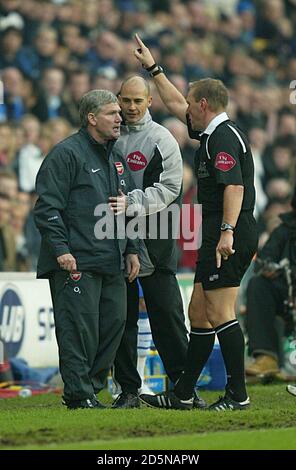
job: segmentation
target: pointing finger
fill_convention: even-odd
[[[145,45],[142,41],[137,33],[135,34],[135,38],[139,46],[144,47],[145,47]]]

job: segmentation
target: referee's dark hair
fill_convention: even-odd
[[[223,110],[227,107],[229,95],[227,89],[221,80],[209,78],[205,78],[197,81],[195,81],[189,84],[190,90],[194,97],[196,102],[199,102],[204,97],[207,101],[211,110],[217,112]]]

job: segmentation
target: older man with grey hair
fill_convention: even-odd
[[[53,305],[61,373],[64,384],[64,403],[69,409],[86,408],[104,408],[95,395],[104,387],[108,372],[112,364],[123,333],[126,316],[126,286],[123,272],[126,263],[129,282],[133,281],[139,272],[138,249],[137,242],[117,235],[117,225],[108,204],[109,197],[117,195],[120,188],[130,190],[134,187],[124,160],[114,154],[113,145],[120,134],[120,109],[115,94],[105,90],[92,90],[82,97],[79,108],[81,124],[81,129],[55,146],[46,157],[37,176],[36,190],[39,196],[34,210],[36,224],[42,236],[41,249],[36,277],[49,279]],[[104,216],[115,227],[113,231],[104,232],[96,230],[97,225],[104,222]]]

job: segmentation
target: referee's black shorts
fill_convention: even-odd
[[[198,258],[195,276],[194,283],[202,283],[203,290],[210,290],[227,287],[238,287],[244,274],[248,267],[257,249],[258,237],[256,222],[251,212],[241,212],[236,227],[234,234],[234,245],[235,253],[226,260],[221,259],[221,268],[216,268],[216,248],[221,234],[220,229],[222,218],[221,213],[213,213],[203,218],[202,233],[202,245],[198,252]]]

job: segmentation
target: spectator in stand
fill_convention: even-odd
[[[54,66],[55,62],[54,58],[58,50],[58,36],[57,31],[53,28],[47,25],[43,25],[38,29],[35,41],[35,46],[34,50],[35,56],[35,65],[33,70],[34,76],[33,74],[34,79],[39,79],[45,69],[49,68]]]
[[[13,160],[15,153],[15,145],[13,137],[13,127],[6,122],[0,122],[0,168],[8,168],[11,164]]]
[[[7,195],[11,201],[12,201],[16,200],[18,192],[18,182],[16,174],[12,171],[7,169],[4,170],[0,170],[0,187],[1,193],[3,193]]]
[[[252,128],[249,133],[249,138],[253,156],[254,157],[255,177],[256,200],[255,205],[255,210],[254,214],[256,218],[262,213],[265,207],[267,202],[267,198],[264,192],[263,187],[263,182],[265,178],[265,172],[263,162],[263,156],[264,150],[266,146],[267,140],[267,136],[266,132],[262,129],[258,128]]]
[[[41,82],[41,86],[38,99],[35,105],[32,109],[32,113],[37,116],[40,121],[43,122],[58,117],[62,115],[63,103],[63,92],[65,80],[65,75],[62,69],[55,67],[51,67],[44,70],[42,76]]]
[[[22,146],[15,161],[14,167],[18,175],[19,187],[21,191],[32,192],[35,188],[35,182],[37,173],[44,157],[38,144],[40,133],[40,122],[34,115],[25,115],[21,122],[21,126],[24,132],[24,141]]]
[[[261,40],[261,48],[272,50],[277,50],[280,52],[287,53],[288,46],[293,36],[293,26],[290,19],[285,16],[285,3],[281,0],[263,0],[260,4],[259,9],[259,13],[257,17],[255,36]]]
[[[114,32],[108,31],[101,31],[98,35],[95,41],[95,45],[94,49],[90,53],[90,58],[92,66],[92,72],[96,73],[97,72],[106,67],[112,67],[116,70],[121,59],[122,55],[124,55],[123,47],[122,43]]]
[[[40,234],[37,228],[33,218],[33,208],[35,204],[37,196],[35,192],[30,193],[23,192],[19,192],[17,198],[18,204],[23,206],[23,210],[26,214],[26,218],[24,230],[24,233],[29,256],[30,264],[30,270],[37,272],[37,263],[40,249],[41,239]],[[48,148],[48,151],[51,146]]]
[[[281,137],[276,140],[271,150],[271,154],[266,152],[264,160],[265,174],[265,186],[268,182],[268,181],[274,178],[282,178],[288,180],[290,179],[290,173],[292,166],[293,152],[291,147],[285,138]]]
[[[91,87],[90,82],[90,76],[88,72],[84,70],[78,70],[71,73],[69,79],[68,83],[63,96],[63,107],[61,111],[61,115],[74,127],[79,127],[79,103],[82,95],[89,91]],[[94,87],[98,89],[103,89],[101,88]]]
[[[27,241],[25,230],[28,214],[28,209],[26,205],[21,202],[18,199],[12,203],[11,210],[11,219],[10,223],[13,233],[13,237],[15,241],[16,249],[16,255],[17,271],[31,271],[31,261]]]
[[[92,82],[92,87],[98,89],[108,89],[112,91],[112,92],[116,94],[117,93],[119,88],[120,88],[120,80],[118,80],[117,76],[110,76],[109,77],[105,70],[105,72],[101,71],[102,72],[97,73],[94,78]]]
[[[269,200],[270,201],[274,202],[285,203],[289,201],[291,197],[292,193],[292,188],[290,182],[283,178],[273,178],[268,181],[268,182],[266,186],[266,194]]]
[[[179,121],[179,120],[174,117],[172,117],[165,119],[162,123],[162,125],[168,129],[175,138],[177,141],[181,151],[182,157],[183,159],[183,150],[187,143],[188,137],[188,133],[185,125]]]
[[[22,87],[23,89],[23,76],[21,72],[17,68],[13,67],[8,67],[3,70],[2,74],[2,78],[4,90],[4,102],[2,112],[6,119],[11,121],[18,122],[23,116],[26,112],[25,101],[24,103]]]
[[[9,67],[13,67],[17,68],[27,77],[33,78],[32,75],[32,70],[34,62],[34,55],[32,51],[27,47],[23,47],[23,33],[21,29],[14,26],[10,26],[1,33],[0,49],[0,70]]]
[[[253,277],[248,284],[246,309],[247,313],[247,329],[249,341],[249,350],[254,359],[253,363],[246,367],[246,375],[254,376],[276,375],[279,371],[281,353],[280,340],[275,319],[277,315],[281,316],[284,322],[285,336],[294,335],[295,327],[293,314],[284,302],[294,300],[296,265],[296,190],[291,202],[292,210],[280,215],[281,223],[278,227],[274,229],[266,243],[258,254],[256,262],[255,271],[260,271],[258,275]],[[292,298],[290,298],[288,281],[284,269],[279,269],[283,262],[288,262],[291,270],[291,280],[293,288]]]
[[[171,117],[164,120],[162,124],[171,132],[176,139],[180,147],[181,152],[183,161],[186,162],[194,171],[194,151],[196,144],[193,140],[188,137],[188,132],[186,126],[175,117]],[[192,148],[191,143],[194,143],[194,149]]]
[[[15,271],[17,266],[16,261],[16,249],[14,236],[12,230],[10,226],[11,212],[11,202],[9,197],[6,193],[2,192],[0,194],[0,271]]]
[[[73,129],[71,127],[69,123],[65,118],[60,117],[52,119],[48,122],[47,127],[48,130],[51,135],[52,144],[54,145],[58,143],[73,133]]]
[[[283,111],[279,113],[278,133],[278,137],[283,137],[285,138],[290,137],[294,137],[295,139],[296,131],[296,118],[295,113],[294,113],[288,109],[284,109]]]

